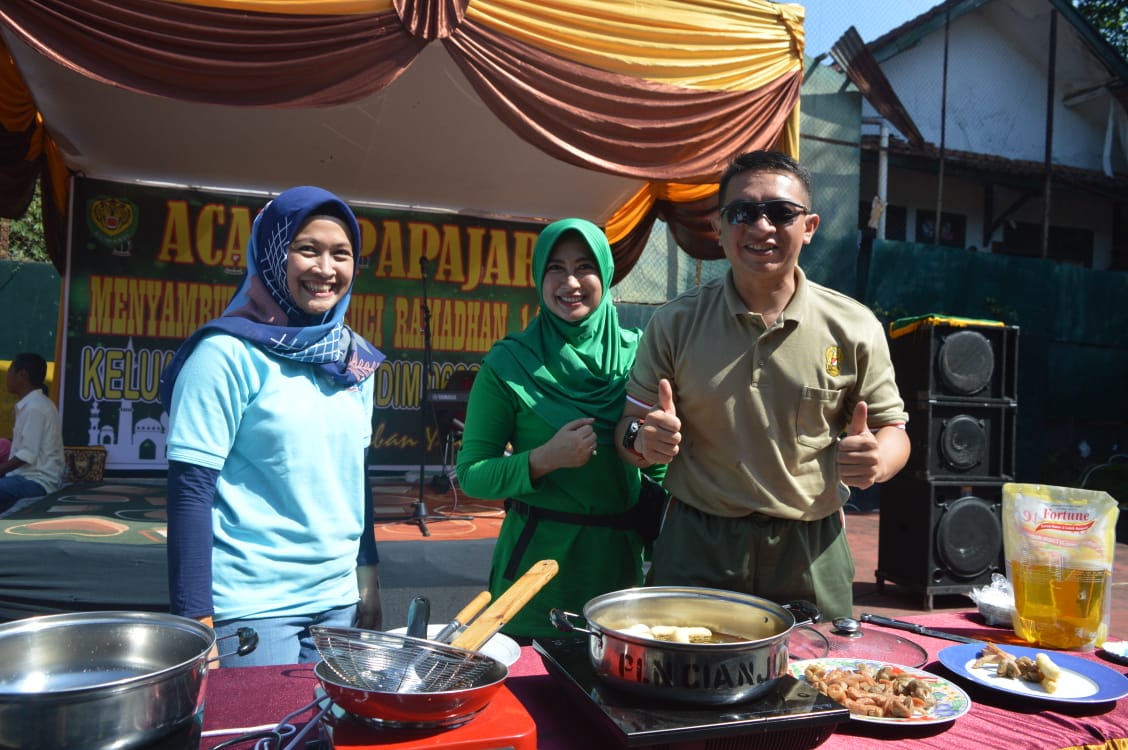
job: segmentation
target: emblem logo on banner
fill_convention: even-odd
[[[137,230],[136,216],[138,212],[135,205],[129,200],[101,196],[89,201],[87,217],[92,240],[111,248],[115,254],[129,254],[129,245]]]

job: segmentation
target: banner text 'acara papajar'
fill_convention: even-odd
[[[482,286],[528,290],[532,287],[531,258],[537,232],[389,219],[377,223],[361,217],[362,240],[359,288],[365,275],[376,279],[422,281],[423,260],[427,260],[431,280],[464,295],[472,295]],[[90,278],[90,308],[88,333],[182,339],[224,310],[237,286],[93,274]],[[225,216],[225,206],[207,206],[193,218],[187,201],[170,201],[156,262],[179,266],[201,264],[207,267],[246,271],[245,250],[253,217],[246,206],[234,207]],[[428,301],[432,317],[432,342],[434,349],[483,353],[508,330],[509,302],[435,296]],[[379,348],[422,349],[421,297],[393,296],[391,304],[394,320],[391,343],[385,343],[382,325],[387,309],[388,295],[354,293],[348,316],[348,325]]]
[[[78,179],[75,198],[86,203],[86,223],[75,221],[71,238],[63,392],[64,440],[73,445],[106,445],[108,467],[130,469],[164,465],[163,431],[168,420],[155,396],[161,372],[183,339],[224,310],[244,276],[251,225],[263,199]],[[346,323],[389,356],[377,373],[374,464],[407,465],[418,464],[419,418],[425,322],[429,326],[432,357],[428,388],[440,390],[455,371],[475,368],[494,341],[524,327],[537,308],[530,259],[540,225],[451,214],[356,207],[362,232],[361,259]],[[138,424],[148,419],[146,430],[138,445]],[[438,442],[436,433],[422,436],[428,445]]]

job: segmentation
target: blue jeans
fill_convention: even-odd
[[[19,476],[6,475],[0,478],[0,512],[8,510],[19,500],[24,498],[40,496],[48,494],[42,486],[35,482]]]
[[[216,623],[214,628],[216,635],[221,667],[280,665],[321,661],[309,630],[309,626],[352,627],[355,620],[357,608],[355,604],[318,613],[270,618],[231,620]],[[258,645],[254,651],[244,656],[237,655],[238,641],[235,636],[240,627],[251,627],[258,633]]]

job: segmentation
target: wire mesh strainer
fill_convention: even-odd
[[[315,626],[310,628],[316,647],[326,664],[336,675],[349,684],[361,689],[389,693],[432,693],[474,688],[493,677],[499,662],[489,656],[426,640],[372,630]]]

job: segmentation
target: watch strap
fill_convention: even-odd
[[[635,443],[640,430],[646,419],[635,417],[628,424],[622,440],[623,447],[632,452],[641,455],[635,448]]]

